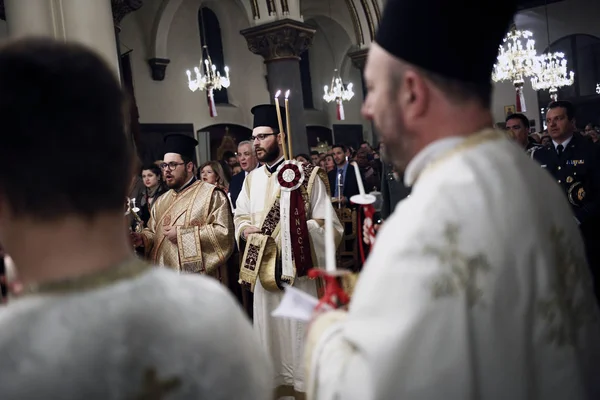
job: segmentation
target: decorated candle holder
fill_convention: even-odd
[[[340,279],[351,274],[351,272],[347,270],[338,269],[331,271],[321,268],[314,268],[309,270],[308,277],[313,279],[322,278],[324,281],[325,290],[316,307],[316,312],[328,307],[337,308],[346,306],[350,301],[349,295],[344,291],[340,282]]]
[[[359,239],[359,249],[362,263],[364,263],[366,258],[364,246],[366,240],[371,246],[375,240],[375,231],[373,222],[376,210],[373,205],[377,200],[376,196],[365,193],[364,187],[357,162],[352,162],[352,164],[355,169],[355,173],[359,190],[359,194],[352,196],[350,201],[361,206],[364,214],[364,221],[360,221],[360,213],[359,218],[358,225],[361,229],[358,229]],[[367,227],[367,241],[363,236],[363,226]]]

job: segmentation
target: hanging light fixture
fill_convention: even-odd
[[[344,101],[348,101],[352,99],[354,95],[352,83],[344,84],[339,74],[337,69],[335,69],[333,79],[332,77],[331,87],[326,85],[324,88],[325,93],[323,97],[324,100],[329,103],[336,101],[337,105],[337,120],[344,120],[345,118],[343,103]]]
[[[204,23],[202,8],[200,8],[200,18],[202,25],[202,38],[203,43],[202,50],[202,54],[199,65],[194,68],[194,74],[189,70],[186,71],[188,79],[188,87],[193,92],[198,90],[202,91],[206,91],[210,114],[211,117],[217,117],[217,112],[214,97],[214,91],[230,87],[229,67],[224,67],[225,76],[221,75],[217,67],[212,62],[206,43],[205,22]]]
[[[600,95],[600,84],[599,82],[596,86],[596,93]]]
[[[546,3],[545,11],[547,34],[547,40],[549,44],[547,53],[543,54],[538,57],[538,61],[536,74],[531,79],[532,88],[535,90],[548,90],[552,101],[558,101],[558,90],[560,87],[569,86],[574,83],[574,72],[567,69],[567,61],[563,52],[551,52],[549,20],[548,15],[548,7]]]
[[[535,43],[532,32],[517,30],[516,26],[514,23],[510,29],[499,48],[497,60],[492,73],[492,79],[494,82],[509,81],[514,85],[516,92],[516,112],[526,112],[525,100],[523,94],[523,90],[524,80],[535,75],[536,67],[538,64]]]
[[[549,90],[552,101],[558,101],[558,88],[572,85],[574,82],[574,71],[567,71],[567,61],[564,57],[564,53],[559,52],[542,54],[538,59],[538,65],[536,75],[531,78],[531,83],[534,90]]]

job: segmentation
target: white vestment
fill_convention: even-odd
[[[449,138],[431,144],[413,159],[406,170],[407,184],[413,186],[411,196],[400,203],[379,232],[374,248],[359,278],[348,312],[338,311],[322,315],[314,321],[308,336],[307,363],[310,371],[308,397],[313,399],[376,400],[391,399],[414,400],[536,400],[599,399],[599,312],[593,296],[589,271],[585,262],[583,245],[571,211],[560,188],[519,148],[497,132],[485,131],[467,138]]]
[[[274,385],[278,393],[304,392],[304,344],[306,323],[285,319],[271,317],[272,311],[279,306],[284,292],[273,293],[265,290],[257,278],[254,294],[253,315],[255,329],[259,334],[265,349],[270,355],[275,371]],[[245,228],[252,226],[260,228],[275,198],[281,191],[276,179],[276,174],[271,175],[263,166],[252,171],[246,178],[241,192],[238,198],[234,221],[238,241]],[[325,261],[324,241],[325,243],[324,228],[315,220],[324,220],[327,206],[333,208],[324,182],[316,175],[311,189],[309,219],[307,224],[312,246],[317,259],[312,261],[317,266],[325,266]],[[293,286],[313,296],[317,296],[316,281],[303,277],[295,279]],[[343,229],[338,219],[333,220],[336,237],[341,238]],[[278,248],[278,253],[281,254],[281,239],[279,233],[275,238]],[[335,215],[333,209],[331,214]]]
[[[217,281],[203,276],[181,275],[168,269],[144,267],[139,274],[104,285],[62,293],[39,292],[14,299],[5,307],[0,308],[0,399],[5,400],[46,399],[78,400],[141,399],[161,398],[170,399],[237,399],[260,400],[268,399],[272,392],[270,365],[249,322],[234,300]]]

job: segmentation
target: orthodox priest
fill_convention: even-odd
[[[161,165],[166,183],[171,190],[159,197],[152,209],[148,227],[140,234],[132,234],[136,245],[143,245],[147,255],[152,263],[169,267],[181,272],[208,274],[220,279],[227,261],[234,248],[232,212],[226,194],[215,186],[196,179],[193,172],[194,168],[193,158],[195,149],[198,143],[194,138],[181,134],[172,134],[165,137],[165,151],[164,160]]]
[[[492,129],[490,77],[499,46],[516,9],[515,0],[484,2],[476,0],[388,0],[376,38],[370,49],[364,77],[369,90],[362,113],[375,123],[390,159],[412,189],[411,196],[398,204],[392,216],[384,223],[356,287],[348,311],[325,312],[314,319],[308,336],[309,398],[322,400],[427,399],[530,400],[599,399],[599,317],[585,260],[584,247],[572,214],[559,186],[501,132]],[[468,36],[470,46],[454,46]],[[418,40],[397,40],[412,36]]]
[[[272,318],[271,313],[279,304],[283,296],[282,283],[292,285],[312,295],[317,296],[317,282],[306,277],[308,270],[316,265],[324,265],[324,220],[327,207],[332,207],[330,194],[327,188],[325,172],[318,167],[309,164],[285,160],[283,148],[287,136],[279,127],[276,109],[274,105],[259,105],[252,109],[254,120],[252,138],[257,157],[262,166],[250,172],[246,178],[237,201],[235,220],[236,236],[243,254],[240,273],[240,282],[254,291],[253,317],[255,327],[259,334],[266,351],[270,354],[275,370],[274,386],[277,397],[295,397],[304,393],[303,345],[306,325],[296,321]],[[341,238],[342,228],[339,220],[335,217],[334,225],[338,238]]]

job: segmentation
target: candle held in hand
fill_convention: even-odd
[[[325,208],[325,241],[326,263],[325,267],[327,272],[333,272],[336,270],[335,257],[335,246],[333,224],[333,213],[332,211],[333,207],[328,203]]]

